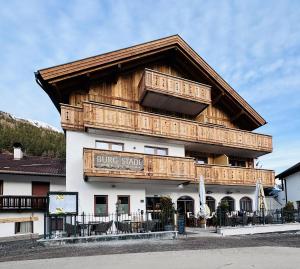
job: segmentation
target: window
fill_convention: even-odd
[[[146,197],[146,208],[147,212],[149,210],[160,210],[160,197]]]
[[[246,162],[245,160],[241,160],[232,158],[229,158],[229,164],[232,166],[246,167]]]
[[[118,197],[118,201],[119,205],[118,208],[118,212],[121,214],[130,214],[130,196],[124,195],[124,196],[119,195]]]
[[[3,182],[4,181],[0,180],[0,195],[3,195]]]
[[[226,203],[228,206],[228,208],[230,212],[235,210],[234,199],[232,197],[228,196],[225,197],[221,199],[221,203]]]
[[[96,148],[99,149],[109,150],[120,151],[124,151],[124,145],[123,143],[119,143],[103,141],[96,141]]]
[[[197,164],[207,164],[208,162],[208,158],[206,157],[196,157],[195,159]]]
[[[168,155],[168,149],[166,148],[162,148],[149,146],[145,146],[144,148],[144,152],[148,154],[159,155]]]
[[[95,195],[94,198],[94,214],[99,216],[108,215],[108,196],[106,195]]]
[[[25,222],[16,222],[15,225],[15,234],[19,234],[19,233],[23,234],[28,233],[33,233],[33,222],[31,221],[27,221]]]
[[[252,212],[252,201],[251,199],[247,197],[244,197],[240,199],[240,209],[241,211]]]
[[[216,211],[215,208],[216,210],[215,206],[216,208],[215,204],[215,200],[214,198],[210,196],[206,196],[206,203],[209,208],[211,213]]]

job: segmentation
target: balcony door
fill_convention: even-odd
[[[32,196],[35,196],[46,197],[50,189],[50,183],[48,182],[32,182]],[[32,202],[31,203],[32,209],[41,209],[45,208],[46,204],[45,205],[46,201],[45,199],[37,198],[32,198]]]
[[[45,196],[43,197],[47,196],[48,191],[49,193],[50,186],[49,182],[32,182],[32,196]]]

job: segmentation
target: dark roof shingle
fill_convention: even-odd
[[[0,173],[25,174],[47,175],[60,176],[65,176],[65,160],[61,159],[47,157],[35,156],[25,156],[20,160],[14,160],[13,154],[0,153]]]

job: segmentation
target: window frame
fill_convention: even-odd
[[[3,180],[0,180],[0,195],[3,195],[4,188],[4,184]]]
[[[246,196],[244,196],[240,199],[239,203],[240,201],[240,211],[243,211],[241,210],[248,212],[253,212],[253,201],[250,197]],[[250,210],[245,210],[247,209],[242,208],[242,205],[245,205],[246,203],[250,203]],[[247,204],[246,208],[248,206]]]
[[[28,223],[27,222],[31,224],[31,231],[27,233],[24,234],[26,234],[33,233],[34,225],[33,226],[33,221],[24,221],[20,222],[15,222],[15,235],[19,234],[23,234],[21,232],[21,223],[26,223],[24,222]]]
[[[124,143],[119,142],[107,141],[101,140],[97,140],[96,139],[95,144],[96,149],[104,150],[119,151],[124,151]],[[97,148],[97,143],[104,143],[108,144],[108,149],[105,149]],[[122,150],[113,150],[112,147],[113,145],[117,145],[122,147]]]
[[[118,198],[127,197],[128,199],[128,213],[124,213],[122,214],[126,214],[130,215],[131,214],[131,210],[129,209],[131,209],[130,204],[130,195],[117,195],[117,201],[119,202],[120,199]]]
[[[169,150],[168,148],[160,147],[152,146],[144,145],[144,153],[147,154],[154,155],[163,156],[168,156],[169,154]],[[154,153],[153,154],[151,153],[146,153],[146,148],[151,149],[155,150],[154,151]],[[158,155],[158,150],[165,150],[166,154],[165,155],[159,154]]]
[[[108,195],[94,195],[94,215],[97,216],[108,216]],[[96,211],[96,198],[98,197],[103,197],[101,198],[105,197],[106,201],[105,213],[101,214],[98,214]]]

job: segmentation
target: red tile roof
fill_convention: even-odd
[[[35,156],[25,156],[20,160],[14,160],[13,155],[14,154],[0,153],[0,173],[19,174],[47,175],[54,176],[65,176],[65,160],[55,158]]]

